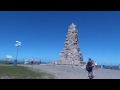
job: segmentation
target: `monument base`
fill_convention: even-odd
[[[72,65],[72,61],[68,60],[58,60],[54,63],[57,65]],[[82,61],[74,61],[74,65],[77,66],[85,65],[86,63]]]

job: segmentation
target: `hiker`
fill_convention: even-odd
[[[72,69],[74,65],[74,60],[72,60]]]
[[[103,69],[105,67],[103,64]]]
[[[33,56],[31,59],[31,65],[33,65]]]
[[[110,69],[113,70],[114,69],[111,63]]]
[[[41,63],[41,58],[40,60],[40,65]]]
[[[92,79],[92,71],[93,67],[92,69],[92,63],[91,58],[89,58],[86,66],[86,70],[88,71],[88,78],[91,79]]]
[[[96,61],[95,62],[95,69],[99,70],[98,69],[98,65]]]

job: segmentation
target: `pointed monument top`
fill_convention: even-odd
[[[76,26],[73,22],[70,26],[76,27]]]
[[[74,23],[70,24],[73,25],[74,25]]]

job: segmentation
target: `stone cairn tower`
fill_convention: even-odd
[[[76,65],[80,65],[85,62],[83,62],[83,57],[81,51],[80,53],[80,49],[78,39],[78,31],[76,25],[75,25],[72,23],[68,28],[68,33],[66,37],[66,40],[64,44],[64,47],[60,54],[60,60],[58,60],[54,63],[56,64],[63,65],[69,65],[73,62],[71,61],[74,60],[74,64]]]

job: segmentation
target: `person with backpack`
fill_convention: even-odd
[[[92,79],[92,76],[93,72],[92,74],[93,65],[92,67],[92,62],[91,58],[89,58],[86,66],[86,70],[88,71],[88,78],[91,79]]]

